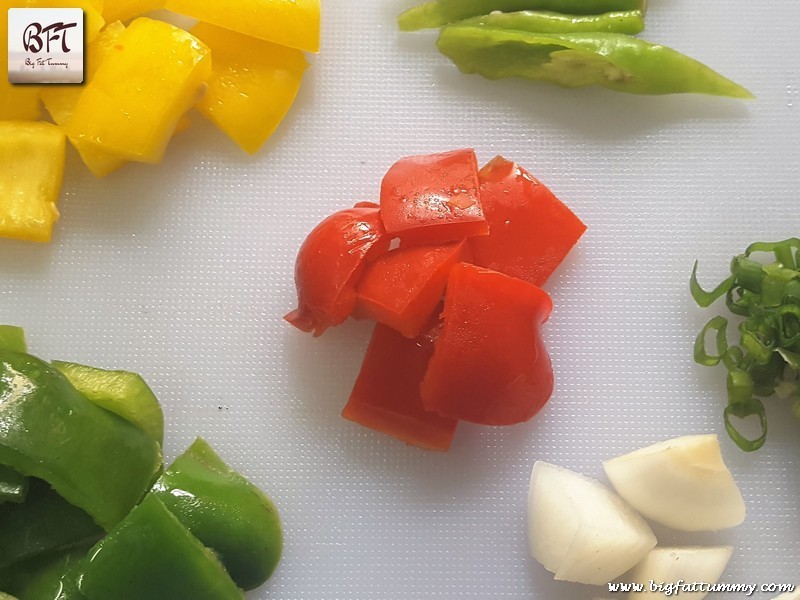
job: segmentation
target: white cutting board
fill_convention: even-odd
[[[780,403],[770,403],[770,434],[766,446],[755,454],[742,454],[726,437],[720,416],[725,401],[724,372],[695,366],[691,357],[694,334],[713,313],[695,308],[687,292],[692,261],[701,257],[700,278],[710,286],[725,277],[729,259],[754,240],[775,240],[800,234],[798,213],[800,113],[800,3],[776,0],[764,6],[743,0],[652,0],[645,37],[691,54],[752,90],[759,98],[751,103],[704,97],[635,97],[598,89],[570,90],[522,81],[491,82],[460,74],[434,49],[435,34],[399,34],[394,18],[414,0],[325,0],[322,53],[314,58],[296,105],[272,141],[251,159],[195,114],[195,127],[176,138],[163,165],[132,165],[103,180],[94,180],[70,150],[58,229],[50,246],[0,240],[0,321],[25,326],[34,354],[141,372],[155,389],[167,413],[166,454],[171,460],[199,434],[275,499],[285,523],[285,556],[274,578],[249,599],[316,600],[528,599],[587,600],[604,590],[558,583],[527,555],[525,501],[530,469],[536,458],[602,477],[601,460],[668,437],[715,431],[748,505],[746,524],[718,535],[672,535],[658,528],[661,542],[730,543],[737,548],[723,581],[731,583],[800,583],[800,426]],[[474,146],[482,163],[501,153],[525,166],[555,191],[589,226],[584,238],[547,285],[556,305],[545,332],[556,374],[556,391],[549,405],[528,424],[502,429],[463,425],[447,454],[421,452],[339,418],[369,337],[370,325],[351,322],[316,339],[292,329],[281,318],[294,305],[293,260],[306,233],[323,217],[358,200],[376,200],[381,177],[394,160],[406,155],[439,151]]]

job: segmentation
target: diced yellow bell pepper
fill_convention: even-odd
[[[125,21],[144,14],[148,12],[163,8],[164,0],[107,0],[103,12],[103,16],[108,23],[116,20]]]
[[[195,106],[201,113],[214,123],[248,153],[255,153],[276,129],[293,103],[301,83],[303,73],[307,65],[303,52],[230,31],[207,23],[199,23],[190,32],[211,48],[213,59],[212,71],[207,91]]]
[[[205,22],[271,42],[311,52],[319,52],[321,0],[166,0],[165,7],[169,10],[186,15]]]
[[[34,121],[40,118],[39,86],[21,85],[13,85],[0,75],[0,120],[27,120]]]
[[[66,129],[71,139],[85,142],[129,160],[152,163],[160,160],[181,116],[194,104],[201,87],[211,72],[210,49],[189,33],[166,23],[146,18],[139,18],[132,22],[121,36],[82,93]]]
[[[0,126],[0,236],[40,242],[45,242],[51,239],[52,228],[59,215],[56,207],[62,182],[65,156],[65,137],[61,128],[50,123],[19,121],[1,121]]]
[[[86,86],[62,85],[42,86],[41,99],[54,122],[60,126],[66,127]],[[106,26],[94,40],[86,46],[85,67],[86,82],[92,81],[99,66],[110,52],[125,29],[122,23],[115,21]],[[80,155],[83,162],[96,177],[103,177],[123,166],[127,161],[118,155],[108,152],[89,143],[74,139],[69,139]]]

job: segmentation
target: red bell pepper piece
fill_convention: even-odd
[[[479,174],[481,201],[490,229],[489,235],[470,239],[474,263],[524,280],[538,286],[542,286],[586,230],[586,226],[547,187],[518,165],[498,156],[481,169]]]
[[[437,154],[407,157],[396,162],[383,177],[380,200],[381,216],[388,233],[405,241],[416,243],[437,243],[460,240],[470,236],[488,234],[488,226],[481,207],[476,156],[472,148]]]
[[[391,327],[405,336],[412,338],[421,334],[441,302],[450,269],[455,263],[470,260],[469,249],[466,241],[441,245],[400,247],[383,254],[367,266],[359,282],[357,304],[354,314],[359,318],[370,318]]]
[[[414,339],[406,338],[389,327],[378,323],[375,328],[358,377],[348,402],[342,413],[345,418],[390,435],[413,445],[432,450],[447,450],[451,444],[458,421],[425,410],[420,395],[420,383],[433,350],[432,332]]]
[[[552,309],[552,301],[546,292],[531,284],[495,271],[460,262],[453,267],[448,281],[443,314],[443,325],[434,347],[434,351],[421,385],[421,394],[426,408],[448,417],[489,425],[508,425],[527,421],[542,408],[549,398],[553,388],[553,374],[549,357],[540,335],[540,325],[546,321]]]
[[[356,284],[366,262],[388,249],[390,242],[380,218],[378,206],[371,203],[359,203],[353,208],[339,211],[329,216],[313,229],[300,248],[295,265],[295,281],[298,298],[298,308],[287,314],[284,318],[297,328],[308,332],[313,331],[315,336],[321,335],[328,327],[342,323],[351,313],[356,303]]]

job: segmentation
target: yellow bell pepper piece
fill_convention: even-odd
[[[118,20],[125,21],[151,11],[163,8],[164,0],[107,0],[103,12],[103,16],[107,22],[112,22]]]
[[[311,52],[319,52],[320,24],[320,0],[166,0],[164,8],[234,31],[278,44]]]
[[[303,52],[230,31],[207,23],[199,23],[190,32],[211,48],[213,59],[212,72],[206,92],[196,105],[197,109],[246,151],[251,154],[257,151],[276,129],[293,103],[301,83],[303,73],[307,65]]]
[[[25,120],[34,121],[39,119],[40,115],[40,110],[39,91],[38,86],[22,85],[12,85],[0,75],[0,120]]]
[[[85,88],[84,86],[61,85],[42,86],[41,99],[54,122],[60,126],[66,127]],[[109,54],[125,29],[122,23],[115,21],[106,26],[94,40],[86,46],[85,67],[86,82],[91,81],[100,65]],[[96,177],[103,177],[123,166],[127,161],[118,155],[108,152],[89,143],[76,139],[69,140],[78,152],[83,162]]]
[[[199,90],[211,71],[210,49],[191,34],[170,24],[146,18],[139,18],[132,22],[118,40],[82,93],[66,129],[71,139],[88,143],[129,160],[151,163],[160,161],[180,118],[196,100]]]
[[[2,121],[0,125],[0,236],[42,242],[50,241],[53,225],[59,216],[56,206],[62,182],[65,156],[65,135],[59,127],[46,122]]]

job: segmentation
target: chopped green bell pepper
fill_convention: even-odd
[[[129,515],[89,552],[83,575],[79,582],[79,590],[90,600],[243,600],[243,593],[236,586],[212,551],[204,547],[155,495],[149,494]]]
[[[567,87],[598,85],[624,92],[650,95],[684,93],[699,93],[748,99],[753,97],[747,90],[697,61],[669,48],[621,34],[609,33],[583,33],[543,34],[481,26],[456,24],[442,28],[437,44],[441,52],[447,56],[465,73],[476,73],[490,79],[517,77],[548,81]]]
[[[44,479],[67,501],[85,511],[102,527],[109,529],[123,519],[149,488],[161,467],[161,455],[159,445],[136,427],[87,400],[51,365],[26,354],[0,349],[0,463],[29,476]]]
[[[102,535],[103,531],[84,511],[71,505],[58,495],[45,482],[33,478],[28,496],[24,503],[11,505],[0,510],[0,568],[47,552],[95,541]]]
[[[19,327],[10,325],[0,325],[0,348],[6,348],[20,352],[27,352],[27,346],[23,329]]]
[[[495,11],[507,12],[528,10],[551,11],[575,15],[601,14],[609,12],[635,10],[645,11],[647,2],[643,0],[435,0],[409,9],[398,17],[398,23],[401,30],[408,31],[430,28],[435,28],[471,17],[485,15]]]
[[[7,502],[18,503],[24,501],[28,492],[29,484],[28,478],[14,470],[1,464],[0,466],[0,503]]]
[[[246,590],[257,588],[272,575],[280,559],[283,541],[281,525],[276,507],[262,491],[226,465],[204,440],[198,438],[163,474],[153,487],[151,494],[157,496],[164,504],[203,544],[216,552],[237,585]]]
[[[52,360],[51,364],[65,375],[72,385],[82,394],[92,402],[116,414],[140,428],[159,444],[163,445],[164,422],[163,411],[155,395],[141,376],[135,373],[119,370],[107,370],[75,363]]]
[[[607,12],[599,15],[578,15],[566,14],[549,11],[522,11],[506,13],[496,12],[463,20],[459,25],[476,25],[518,30],[539,33],[575,33],[582,32],[587,33],[602,32],[621,33],[633,35],[639,33],[644,30],[644,16],[641,10]]]
[[[77,583],[88,548],[86,545],[50,553],[17,563],[11,567],[0,570],[0,588],[12,593],[21,600],[85,600],[84,596],[78,592]]]

